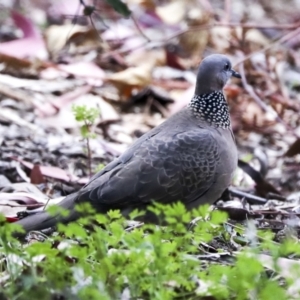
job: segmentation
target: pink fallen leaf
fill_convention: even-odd
[[[136,33],[134,29],[127,26],[124,26],[117,23],[113,24],[112,23],[108,30],[101,34],[101,38],[102,38],[105,40],[122,40],[136,35]]]
[[[28,208],[38,208],[44,206],[47,200],[43,197],[40,197],[32,193],[21,192],[9,193],[2,192],[1,194],[0,192],[0,213],[7,217],[5,218],[11,217],[15,217],[18,212],[23,211]]]
[[[57,114],[61,108],[72,102],[81,96],[87,94],[92,88],[91,86],[87,85],[79,87],[72,91],[64,94],[60,96],[53,98],[48,102],[38,106],[35,111],[38,116],[42,118],[52,116]]]
[[[164,28],[168,25],[164,23],[163,23],[162,19],[159,17],[155,11],[155,10],[150,9],[152,10],[146,10],[138,19],[139,22],[142,27],[151,28],[160,26],[164,26]]]
[[[2,207],[2,205],[15,206],[20,206],[25,205],[23,206],[32,205],[37,205],[37,207],[38,207],[46,203],[46,199],[38,196],[32,193],[21,192],[7,193],[3,192],[1,193],[0,194],[0,203]]]
[[[76,88],[75,90],[74,90],[61,96],[51,100],[51,104],[55,107],[59,109],[60,109],[71,102],[72,102],[82,96],[87,94],[91,91],[92,87],[88,85],[87,85]]]
[[[21,14],[15,11],[12,11],[11,14],[12,19],[13,19],[15,24],[18,28],[22,30],[23,34],[23,38],[39,38],[42,36],[36,26],[32,23],[32,21]]]
[[[60,180],[68,182],[73,181],[78,181],[79,179],[78,177],[67,172],[60,168],[51,166],[40,166],[40,170],[42,174],[42,175]],[[18,161],[26,167],[32,170],[34,166],[32,163],[22,160],[23,159],[13,158]]]
[[[59,65],[58,67],[59,69],[75,76],[94,79],[98,80],[98,85],[103,83],[103,79],[105,78],[105,72],[95,64],[91,62],[87,62],[81,61],[82,62],[78,62],[66,65]]]
[[[23,37],[17,40],[6,42],[0,44],[0,51],[1,53],[20,58],[29,57],[37,57],[41,59],[45,59],[48,56],[44,41],[37,27],[33,24],[31,20],[22,15],[15,11],[11,11],[11,16],[15,23],[18,28],[22,30],[23,34]]]

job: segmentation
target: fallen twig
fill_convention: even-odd
[[[228,189],[230,193],[234,196],[239,198],[243,198],[247,200],[250,204],[258,204],[263,205],[267,203],[268,199],[260,197],[244,192],[238,190],[231,187],[228,188]]]
[[[22,204],[24,205],[20,204],[16,204],[16,205],[6,203],[4,204],[0,203],[0,206],[16,207],[23,207],[24,209],[29,207],[30,208],[39,208],[43,206],[45,205],[43,204]]]

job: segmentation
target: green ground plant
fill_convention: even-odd
[[[230,243],[231,238],[226,229],[227,217],[223,212],[210,210],[208,206],[203,206],[192,212],[187,212],[181,202],[170,206],[157,205],[151,209],[161,216],[169,223],[166,227],[149,224],[128,227],[128,223],[121,215],[119,211],[111,211],[106,215],[95,215],[89,205],[79,206],[80,211],[85,212],[85,217],[74,223],[58,226],[58,232],[41,242],[21,243],[10,236],[17,226],[3,221],[0,228],[1,270],[1,299],[123,299],[159,299],[163,300],[174,299],[259,299],[263,300],[274,299],[289,299],[286,290],[291,283],[279,280],[276,276],[266,271],[256,256],[263,251],[273,254],[274,261],[281,255],[287,255],[291,253],[300,253],[299,247],[293,242],[286,242],[282,244],[274,244],[272,234],[264,234],[262,243],[255,244],[249,239],[237,254],[229,253],[222,263],[202,258],[209,254],[202,246],[217,241],[221,244]],[[189,222],[196,217],[197,221],[191,226]],[[245,235],[243,227],[238,234]],[[219,253],[223,253],[224,249],[218,248]],[[134,211],[133,216],[138,214]]]
[[[76,121],[80,123],[80,131],[82,138],[86,141],[86,145],[88,161],[89,176],[91,177],[92,175],[92,155],[90,147],[90,139],[96,138],[96,136],[93,130],[94,125],[96,120],[100,113],[99,109],[94,107],[90,108],[84,105],[73,105],[72,108]]]

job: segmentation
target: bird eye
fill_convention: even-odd
[[[226,63],[224,68],[227,72],[230,68],[230,67],[228,63]]]

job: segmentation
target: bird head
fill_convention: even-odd
[[[232,77],[241,78],[240,74],[232,69],[232,65],[228,58],[224,55],[218,54],[214,54],[208,56],[201,62],[198,70],[196,87],[195,92],[196,95],[207,94],[211,93],[215,91],[221,91],[224,87],[228,80]]]

